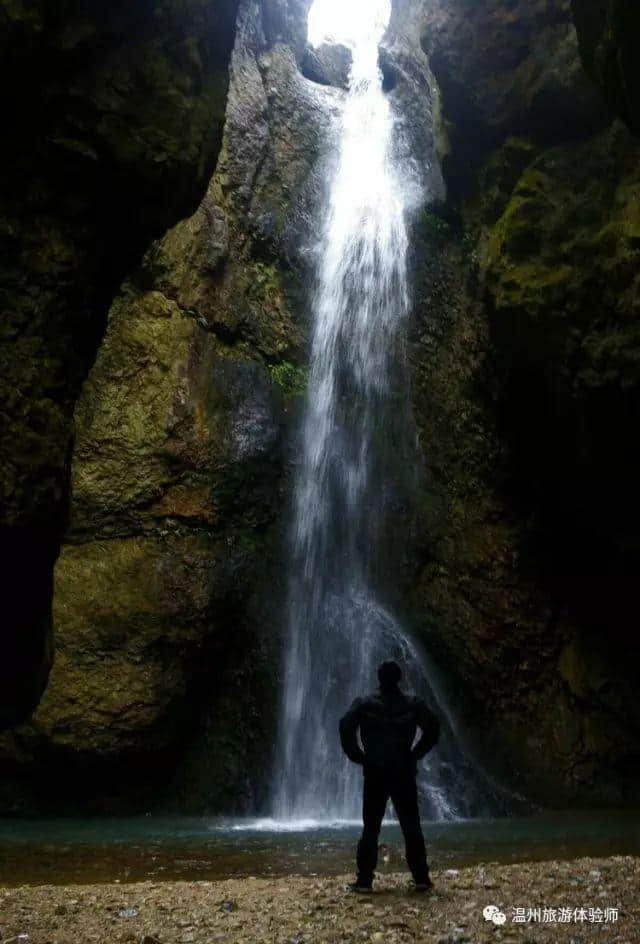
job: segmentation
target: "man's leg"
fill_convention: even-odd
[[[363,792],[363,832],[357,847],[357,868],[358,872],[357,885],[362,886],[371,886],[375,869],[377,864],[378,848],[378,838],[389,795],[388,786],[383,777],[365,773]]]
[[[403,834],[405,842],[407,864],[417,885],[429,884],[430,880],[427,862],[425,845],[421,825],[418,805],[416,779],[410,775],[394,783],[391,788],[391,797]]]

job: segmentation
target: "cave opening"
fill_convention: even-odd
[[[373,34],[377,37],[381,37],[389,22],[391,11],[391,0],[314,0],[308,15],[308,42],[316,48],[324,43],[339,44],[352,47],[364,38]]]

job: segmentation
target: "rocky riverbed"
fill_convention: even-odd
[[[355,896],[344,889],[349,877],[307,877],[230,879],[225,881],[54,886],[26,886],[0,889],[0,940],[5,944],[74,944],[81,942],[122,942],[126,944],[350,944],[372,941],[387,944],[479,944],[483,942],[515,942],[635,944],[640,940],[640,857],[620,856],[502,866],[490,863],[459,870],[434,871],[435,891],[426,897],[411,891],[403,873],[382,874],[372,896]],[[483,916],[491,905],[493,918]]]

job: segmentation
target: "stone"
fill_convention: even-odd
[[[552,5],[543,0],[507,5],[500,0],[480,0],[472,5],[458,0],[435,0],[426,7],[422,31],[422,41],[440,90],[446,125],[442,130],[449,142],[441,146],[445,173],[451,187],[465,188],[489,150],[510,134],[524,133],[544,143],[588,135],[607,126],[609,114],[598,92],[588,80],[581,67],[569,0],[560,0]]]
[[[324,85],[347,89],[352,59],[352,54],[348,47],[338,44],[324,43],[318,47],[307,46],[302,63],[302,72],[304,76],[314,82]]]

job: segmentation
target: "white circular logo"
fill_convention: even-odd
[[[483,915],[486,921],[491,921],[497,925],[503,925],[506,921],[506,916],[496,905],[487,905],[483,910]]]

